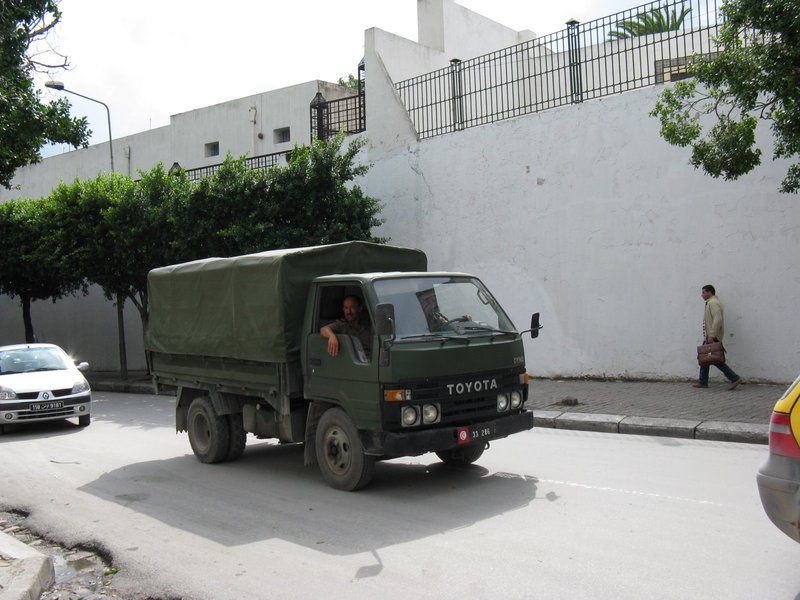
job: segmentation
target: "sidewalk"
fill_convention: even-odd
[[[567,429],[767,444],[768,425],[773,407],[787,386],[766,384],[743,384],[733,391],[728,390],[727,382],[712,379],[708,389],[695,389],[687,382],[655,382],[600,380],[566,380],[532,379],[526,407],[534,411],[534,426]],[[0,532],[0,600],[35,599],[47,588],[52,566],[49,559],[7,534]],[[86,374],[94,392],[118,392],[152,394],[154,390],[150,378],[143,372],[132,372],[124,382],[117,373],[90,373]]]
[[[713,379],[707,389],[696,389],[688,382],[612,381],[604,380],[551,380],[531,379],[527,407],[533,409],[535,426],[637,434],[767,444],[768,427],[772,409],[787,387],[783,385],[744,383],[731,392],[726,381]]]

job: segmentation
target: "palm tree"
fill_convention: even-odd
[[[632,19],[617,22],[617,29],[610,31],[608,35],[610,40],[631,38],[643,35],[679,30],[682,26],[685,19],[691,11],[691,7],[685,7],[684,2],[680,2],[680,13],[675,6],[670,11],[670,6],[666,5],[659,8],[654,8],[649,11],[639,13]]]

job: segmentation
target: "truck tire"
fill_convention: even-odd
[[[199,460],[204,463],[216,463],[226,459],[229,451],[230,429],[229,422],[225,416],[216,415],[209,397],[197,397],[191,403],[188,413],[188,431],[190,443],[194,453]]]
[[[437,451],[436,454],[442,462],[448,465],[458,466],[462,466],[471,464],[478,460],[483,453],[485,448],[485,444],[475,444],[467,445],[444,451]]]
[[[247,433],[244,431],[242,413],[233,413],[228,415],[229,425],[229,442],[227,454],[225,460],[229,461],[233,461],[241,457],[245,449]]]
[[[315,445],[316,454],[322,476],[331,487],[346,491],[355,491],[367,485],[372,477],[376,458],[365,455],[357,430],[345,412],[338,408],[331,408],[322,415],[317,426]]]

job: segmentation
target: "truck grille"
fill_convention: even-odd
[[[519,377],[525,370],[516,369],[512,371],[494,372],[441,378],[409,381],[402,381],[397,384],[384,386],[390,388],[410,389],[412,400],[407,402],[383,402],[383,420],[385,429],[389,431],[404,431],[439,427],[443,425],[464,426],[492,419],[504,414],[518,412],[518,410],[497,413],[497,397],[500,392],[523,391],[523,399],[527,400],[527,387],[520,385]],[[412,428],[401,427],[400,412],[403,405],[408,404],[422,405],[431,402],[439,403],[441,414],[440,422],[432,425]]]

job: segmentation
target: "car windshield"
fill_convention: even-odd
[[[41,371],[62,370],[69,368],[71,364],[67,356],[57,348],[45,347],[28,348],[0,350],[0,376],[12,374]]]
[[[393,304],[395,335],[398,340],[430,339],[515,333],[514,326],[494,298],[478,279],[464,276],[419,276],[376,280],[373,285],[379,303]]]

